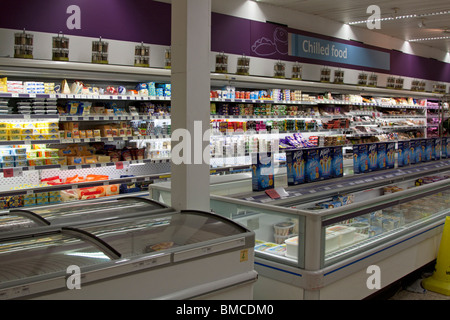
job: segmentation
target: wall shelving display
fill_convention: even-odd
[[[49,61],[27,60],[14,60],[2,58],[0,62],[0,72],[4,77],[0,89],[0,148],[2,152],[2,172],[7,179],[2,179],[0,198],[38,194],[47,189],[70,191],[66,197],[72,200],[78,197],[72,190],[84,189],[84,198],[102,196],[107,191],[94,189],[99,186],[114,184],[135,191],[153,179],[162,179],[170,177],[170,69],[141,68],[64,62],[56,64]],[[233,166],[237,170],[245,169],[250,163],[250,153],[261,151],[273,151],[278,154],[278,160],[283,161],[284,138],[300,132],[307,144],[319,146],[339,145],[348,146],[359,142],[408,139],[427,136],[427,99],[439,99],[440,95],[436,94],[372,88],[362,88],[351,85],[314,83],[305,81],[219,74],[212,73],[211,78],[211,152],[213,173],[230,171],[221,167]],[[4,159],[16,159],[25,148],[26,162],[12,162]],[[79,184],[65,185],[66,179]],[[85,79],[85,84],[75,79]],[[3,198],[2,206],[7,207]]]

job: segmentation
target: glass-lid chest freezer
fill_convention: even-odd
[[[24,207],[7,210],[0,212],[0,233],[7,232],[29,228],[33,228],[51,225],[53,226],[68,225],[73,225],[98,221],[103,221],[142,215],[154,214],[160,212],[174,211],[166,205],[153,200],[141,197],[128,197],[113,199],[106,199],[86,200],[81,202],[65,203],[44,206]]]
[[[74,227],[66,226],[31,229],[0,235],[0,298],[5,299],[207,299],[252,299],[253,285],[257,278],[253,265],[254,233],[241,225],[215,214],[193,211],[171,212],[85,224]]]
[[[233,182],[231,177],[222,181],[211,181],[210,205],[213,212],[232,219],[255,232],[255,269],[259,274],[254,289],[254,299],[362,299],[377,292],[378,288],[370,288],[366,285],[369,275],[366,268],[373,265],[380,267],[382,288],[433,261],[436,257],[445,217],[450,214],[450,161],[446,159],[402,168],[397,168],[290,186],[275,184],[285,190],[276,200],[263,191],[251,192],[251,180],[237,179]],[[152,184],[151,193],[154,199],[170,204],[170,183]]]
[[[450,213],[450,172],[447,165],[442,172],[423,171],[419,178],[415,169],[401,171],[397,170],[323,184],[315,184],[287,190],[290,196],[274,200],[261,194],[242,194],[227,197],[211,195],[211,207],[214,212],[229,217],[255,231],[255,268],[259,277],[254,289],[254,299],[363,299],[436,259],[445,219]],[[379,281],[376,286],[367,283],[373,279],[373,270],[378,270]],[[372,185],[377,181],[381,184],[376,187]]]

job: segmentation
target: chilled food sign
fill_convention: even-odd
[[[389,53],[381,51],[343,43],[297,34],[290,33],[288,38],[289,40],[289,47],[288,51],[290,56],[319,60],[337,63],[353,65],[363,67],[381,69],[386,70],[390,70],[390,57]]]

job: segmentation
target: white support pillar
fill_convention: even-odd
[[[210,72],[209,68],[211,27],[211,0],[172,0],[171,47],[172,62],[171,67],[172,99],[171,119],[172,135],[171,190],[172,207],[178,210],[193,209],[210,211],[210,206],[209,135],[210,111]]]

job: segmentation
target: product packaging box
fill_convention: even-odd
[[[447,138],[443,137],[444,138],[440,138],[440,142],[441,150],[440,158],[443,159],[447,158]]]
[[[415,164],[416,162],[416,148],[417,140],[410,140],[410,164]]]
[[[319,149],[317,148],[306,148],[308,149],[304,149],[305,153],[305,181],[307,182],[311,182],[316,181],[320,179],[320,166]]]
[[[357,145],[353,146],[353,156],[354,172],[355,174],[360,173],[364,173],[368,171],[368,145],[366,144],[360,144],[362,145]]]
[[[425,158],[424,152],[425,154],[426,141],[423,139],[419,139],[417,140],[416,141],[416,164],[418,164],[424,161],[424,156]]]
[[[368,161],[368,171],[376,171],[378,168],[378,161],[377,144],[375,143],[371,143],[373,144],[368,144],[368,151],[367,155]]]
[[[305,160],[304,153],[303,149],[297,149],[295,150],[286,150],[286,154],[287,174],[288,185],[295,185],[300,184],[305,182]]]
[[[324,148],[319,148],[319,175],[320,179],[328,179],[332,177],[332,172],[331,168],[332,162],[332,157],[331,148],[327,147],[322,147]]]
[[[441,138],[433,138],[433,155],[432,159],[435,160],[440,160],[441,156]]]
[[[441,154],[441,158],[450,158],[450,138],[448,137],[443,137],[441,141],[441,147],[442,149]]]
[[[336,147],[332,147],[332,162],[331,169],[332,171],[331,176],[334,178],[343,176],[343,150],[342,146],[338,146]]]
[[[264,153],[252,153],[252,185],[253,191],[261,191],[274,188],[274,178],[273,155],[269,152]]]
[[[407,166],[410,164],[410,142],[408,141],[399,141],[398,144],[398,167],[402,167]]]
[[[383,143],[377,143],[377,148],[378,166],[378,170],[382,170],[386,169],[386,159],[387,161],[386,152],[386,143],[382,142]]]
[[[395,146],[395,142],[388,142],[386,145],[386,160],[387,158],[386,165],[386,169],[391,169],[395,167],[395,155],[396,151]]]
[[[425,143],[424,157],[424,161],[430,161],[432,160],[433,152],[433,144],[434,140],[432,139],[424,139]]]

